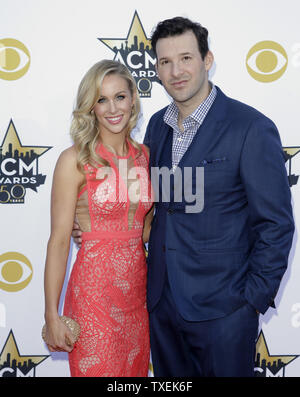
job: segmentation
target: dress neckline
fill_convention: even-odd
[[[132,153],[132,148],[130,143],[128,139],[126,137],[126,142],[128,147],[128,151],[126,155],[124,156],[120,156],[116,154],[115,154],[108,149],[103,143],[100,143],[100,148],[106,152],[109,156],[114,157],[118,159],[128,159]]]

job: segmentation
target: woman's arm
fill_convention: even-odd
[[[148,242],[149,240],[150,233],[151,229],[151,225],[153,218],[154,208],[154,204],[152,207],[146,215],[145,218],[144,222],[143,235],[143,242],[144,244]]]
[[[153,218],[154,209],[154,205],[153,205],[146,215],[144,220],[143,237],[143,242],[144,244],[148,242],[149,240],[150,233],[151,229],[151,225]],[[148,162],[150,157],[150,152],[149,147],[144,144],[143,145],[148,157]]]
[[[58,159],[54,173],[51,197],[51,232],[47,248],[47,252],[44,283],[45,293],[45,318],[47,326],[46,340],[50,351],[60,350],[71,351],[73,346],[72,334],[64,324],[59,320],[58,307],[65,276],[67,261],[69,253],[70,240],[74,218],[79,186],[82,185],[84,177],[77,168],[76,163],[76,152],[73,146],[63,152]],[[67,340],[72,343],[67,344]]]

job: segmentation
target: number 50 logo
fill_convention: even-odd
[[[10,202],[14,203],[24,202],[23,198],[24,198],[26,192],[24,187],[20,184],[16,184],[9,189],[7,189],[7,185],[4,185],[0,186],[0,203],[4,204]]]

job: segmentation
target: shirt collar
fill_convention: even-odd
[[[212,88],[208,96],[194,111],[194,112],[185,119],[186,121],[189,117],[196,122],[200,126],[203,122],[207,114],[215,99],[217,94],[217,90],[214,84],[210,82]],[[178,128],[177,125],[179,111],[177,106],[174,100],[168,107],[165,113],[164,118],[164,122],[173,128]]]

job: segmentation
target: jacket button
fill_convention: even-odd
[[[165,252],[166,250],[166,248],[164,244],[162,247],[162,251]]]
[[[174,212],[174,210],[173,209],[169,209],[167,210],[168,214],[173,214]]]

